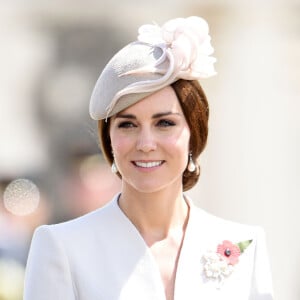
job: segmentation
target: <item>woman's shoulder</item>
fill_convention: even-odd
[[[108,231],[112,224],[113,220],[116,220],[118,212],[117,205],[117,196],[116,196],[104,206],[100,208],[88,213],[84,215],[70,220],[59,223],[39,226],[35,231],[35,235],[44,232],[48,232],[49,234],[54,235],[58,238],[68,239],[72,238],[88,236],[95,234],[96,231],[99,234],[103,234]]]
[[[193,222],[194,226],[199,230],[204,233],[203,231],[212,238],[222,241],[225,240],[229,240],[237,242],[248,240],[256,240],[264,235],[264,231],[262,227],[257,225],[249,224],[227,219],[220,216],[215,215],[193,204],[192,203]]]

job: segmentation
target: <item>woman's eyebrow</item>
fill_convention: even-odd
[[[166,111],[168,112],[163,112],[154,114],[152,117],[153,119],[162,117],[170,115],[182,115],[178,112]]]
[[[131,114],[117,113],[119,114],[116,114],[115,118],[121,118],[132,119],[136,119],[136,116],[135,116]]]
[[[178,112],[166,111],[168,112],[163,112],[157,113],[152,116],[153,119],[155,119],[170,115],[182,115]],[[120,118],[133,119],[137,119],[137,117],[135,115],[131,114],[121,113],[117,113],[119,114],[116,114],[115,118]]]

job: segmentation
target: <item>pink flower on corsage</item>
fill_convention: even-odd
[[[234,267],[239,261],[239,257],[251,243],[253,240],[248,240],[235,244],[225,239],[222,243],[217,246],[217,252],[210,251],[203,255],[204,263],[204,273],[208,279],[216,281],[218,285],[216,286],[219,287],[222,285],[225,278],[232,274]]]
[[[241,253],[240,248],[235,244],[227,240],[226,240],[222,242],[224,243],[218,245],[217,249],[217,253],[221,255],[223,259],[224,259],[231,265],[236,265],[234,264],[238,263],[238,259]]]

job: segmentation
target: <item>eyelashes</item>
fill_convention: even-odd
[[[123,121],[125,122],[120,122],[117,127],[120,128],[132,128],[137,126],[135,125],[134,124],[134,123],[127,121]]]
[[[159,120],[157,125],[161,127],[165,127],[174,126],[176,125],[174,121],[163,119],[161,120]]]
[[[174,126],[177,124],[174,121],[166,119],[159,119],[155,125],[155,126],[164,128]],[[130,128],[134,128],[138,126],[135,122],[129,121],[122,121],[124,122],[120,122],[117,126],[119,128],[123,128],[125,129]]]

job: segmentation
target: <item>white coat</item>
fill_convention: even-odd
[[[35,232],[33,238],[26,268],[24,300],[156,300],[165,300],[165,294],[159,270],[150,250],[135,227],[118,206],[118,195],[104,207],[79,218],[61,224],[40,226]],[[211,215],[195,206],[189,200],[190,210],[190,215],[178,263],[175,283],[174,300],[251,300],[273,300],[271,278],[263,230],[258,227],[243,225],[221,219]],[[203,255],[209,250],[216,252],[217,245],[228,239],[234,243],[247,240],[253,241],[240,257],[232,273],[219,284],[205,274]]]

